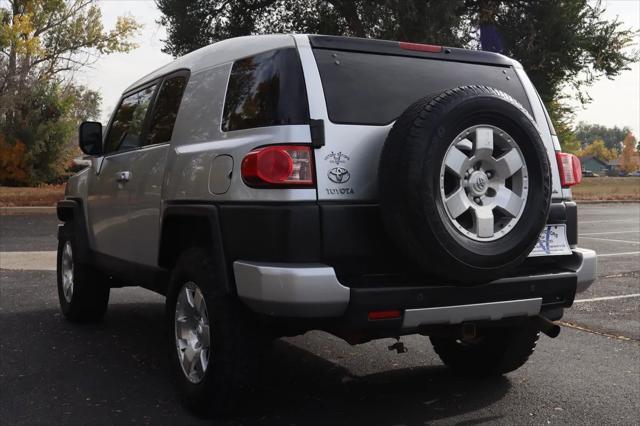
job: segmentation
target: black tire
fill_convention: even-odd
[[[237,408],[239,403],[247,403],[246,399],[255,389],[267,340],[266,334],[261,333],[259,324],[248,309],[234,296],[227,291],[224,283],[218,280],[212,257],[205,249],[195,247],[186,250],[180,256],[171,274],[166,303],[167,329],[169,341],[170,361],[179,392],[184,404],[195,413],[202,416],[214,416],[230,414]],[[176,348],[175,325],[176,304],[181,286],[190,281],[195,283],[202,293],[206,305],[211,333],[210,339],[209,364],[201,380],[197,383],[191,382],[186,376],[181,366]]]
[[[424,270],[451,281],[474,283],[485,282],[505,276],[524,260],[533,247],[546,222],[551,198],[551,177],[548,156],[535,124],[524,108],[506,94],[495,89],[482,86],[465,86],[447,91],[437,96],[428,96],[409,107],[397,120],[387,138],[381,156],[379,168],[379,188],[381,210],[385,226],[391,238],[402,251]],[[513,137],[524,157],[528,172],[529,189],[522,215],[512,230],[502,237],[493,241],[476,241],[462,234],[446,217],[439,187],[440,168],[449,145],[460,132],[477,124],[487,124],[504,130]]]
[[[57,285],[59,301],[62,313],[66,319],[75,322],[95,322],[101,320],[107,311],[110,289],[105,275],[98,271],[89,264],[78,262],[78,248],[71,224],[66,224],[58,240],[57,265]],[[72,277],[73,282],[71,295],[65,295],[62,272],[63,253],[67,244],[70,246],[73,260]]]
[[[484,377],[501,375],[515,370],[524,365],[534,351],[539,337],[539,331],[530,326],[521,326],[517,327],[499,327],[482,329],[478,329],[478,337],[472,341],[466,343],[454,338],[430,337],[434,349],[444,364],[460,374],[472,377]]]

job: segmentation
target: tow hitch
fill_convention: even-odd
[[[407,352],[407,348],[405,346],[403,342],[398,339],[399,340],[395,343],[389,346],[388,345],[388,350],[391,351],[395,350],[398,354]]]
[[[556,324],[543,316],[539,315],[534,318],[535,325],[546,335],[551,338],[557,337],[560,333],[561,327]]]

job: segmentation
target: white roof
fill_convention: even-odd
[[[208,68],[226,63],[262,52],[278,48],[295,46],[294,36],[286,34],[276,34],[272,35],[263,35],[247,36],[228,39],[209,45],[189,53],[140,78],[128,87],[125,92],[163,75],[182,69],[187,69],[194,73]]]

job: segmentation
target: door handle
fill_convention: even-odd
[[[117,182],[121,183],[125,183],[129,181],[131,177],[131,172],[129,171],[121,171],[117,173],[117,179],[116,177]]]

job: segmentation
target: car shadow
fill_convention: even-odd
[[[65,322],[56,308],[14,313],[0,312],[0,387],[2,391],[0,417],[11,423],[120,423],[125,422],[199,424],[209,422],[191,415],[179,404],[170,375],[166,341],[163,327],[164,307],[161,303],[122,303],[110,305],[105,321],[97,324],[79,325]],[[269,353],[260,390],[252,401],[248,401],[236,418],[215,422],[222,424],[422,424],[446,419],[483,408],[501,399],[509,391],[510,383],[506,378],[472,381],[459,378],[442,366],[422,366],[389,370],[364,376],[353,376],[347,368],[283,340],[277,340]],[[499,416],[480,418],[458,424],[475,424],[500,420]]]

